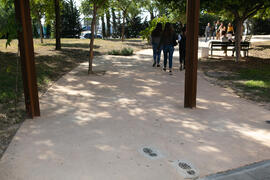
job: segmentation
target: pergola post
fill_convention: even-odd
[[[187,0],[187,29],[186,50],[186,61],[185,82],[185,94],[184,107],[189,108],[195,108],[196,106],[197,84],[197,77],[198,55],[198,43],[199,21],[200,0]]]
[[[40,116],[39,100],[37,86],[37,81],[35,68],[34,53],[33,40],[32,31],[32,27],[30,13],[29,0],[15,0],[14,3],[15,3],[16,17],[19,24],[21,28],[20,28],[18,32],[18,36],[20,52],[21,63],[22,75],[24,90],[24,94],[25,100],[26,110],[31,117]]]

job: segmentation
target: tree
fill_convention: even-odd
[[[113,4],[114,4],[114,6],[118,8],[122,13],[122,23],[121,38],[123,42],[124,40],[125,30],[126,18],[128,14],[129,10],[129,8],[133,5],[134,5],[133,1],[131,0],[115,0]]]
[[[159,0],[157,1],[161,3],[157,5],[159,8],[160,10],[160,6],[163,7],[161,11],[164,15],[164,12],[171,20],[183,23],[187,22],[186,21],[186,0]]]
[[[30,0],[30,2],[31,14],[34,20],[35,18],[37,22],[40,30],[40,38],[42,44],[43,42],[43,35],[44,37],[42,22],[41,24],[41,20],[45,14],[46,3],[45,0]]]
[[[60,24],[60,0],[54,0],[55,10],[55,32],[56,44],[56,48],[54,49],[58,50],[61,50],[61,34],[60,27],[61,29]]]
[[[235,38],[236,58],[236,62],[238,62],[240,58],[240,43],[242,39],[243,28],[243,24],[245,20],[252,17],[258,13],[259,11],[263,11],[270,7],[270,1],[260,0],[222,0],[224,1],[216,0],[201,0],[202,8],[204,10],[207,12],[212,12],[218,14],[222,14],[227,17],[229,18],[233,18],[236,25]]]
[[[107,37],[110,37],[111,35],[111,23],[110,18],[111,20],[110,10],[108,7],[106,10],[106,17],[107,31]]]
[[[112,21],[113,29],[112,27],[113,31],[113,37],[117,37],[117,28],[118,30],[117,25],[117,19],[115,11],[115,8],[111,7],[112,17]]]
[[[101,15],[102,29],[102,36],[105,37],[106,37],[106,31],[105,20],[105,16],[104,18],[105,14],[104,11]]]
[[[94,44],[95,28],[97,16],[98,10],[100,9],[102,10],[105,6],[107,2],[108,4],[108,0],[83,0],[81,6],[82,9],[84,14],[87,15],[91,15],[92,13],[91,31],[90,48],[89,66],[88,70],[88,74],[93,73],[93,68],[92,64],[93,64],[94,53],[93,48],[94,50]]]
[[[18,26],[15,20],[15,13],[14,4],[13,0],[4,0],[6,1],[0,0],[0,38],[5,38],[7,39],[6,46],[10,45],[10,43],[12,40],[17,38],[17,36]]]
[[[61,15],[61,33],[62,37],[74,38],[79,36],[79,35],[81,31],[80,16],[79,12],[73,0],[69,0],[69,2],[64,1]]]

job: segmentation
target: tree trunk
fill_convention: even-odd
[[[112,14],[113,30],[113,34],[115,37],[117,30],[117,23],[116,19],[118,18],[116,18],[115,9],[113,8],[111,8]]]
[[[236,60],[234,61],[238,62],[239,62],[239,61],[241,57],[241,43],[242,39],[243,27],[243,21],[240,19],[236,19],[236,26],[235,41],[236,58]]]
[[[106,11],[106,16],[107,30],[107,37],[110,37],[111,35],[111,25],[110,21],[111,17],[109,9]]]
[[[121,24],[122,24],[121,21],[122,17],[121,12],[120,10],[118,13],[118,20],[117,25],[118,23],[117,29],[117,33],[116,31],[117,35],[117,37],[118,35],[121,40],[121,27],[122,29]]]
[[[91,33],[90,48],[89,66],[88,70],[88,74],[93,73],[93,69],[92,65],[94,56],[94,39],[95,31],[96,19],[97,9],[97,5],[98,4],[94,3],[93,13],[93,17],[91,25]]]
[[[43,32],[43,27],[41,22],[41,18],[39,15],[38,21],[40,29],[40,39],[42,44],[43,42],[43,35],[44,37]]]
[[[102,35],[104,39],[106,37],[106,33],[105,20],[104,15],[105,17],[105,13],[104,12],[101,16],[102,26]]]
[[[56,50],[61,50],[61,44],[60,40],[61,36],[60,31],[60,9],[59,0],[54,0],[55,4],[55,18],[56,16],[55,21],[55,30],[56,46]]]
[[[127,12],[123,11],[123,16],[122,29],[122,34],[121,36],[122,38],[121,37],[122,41],[123,43],[125,36],[124,38],[125,34],[125,27],[126,17],[126,13]]]
[[[154,16],[154,12],[152,11],[150,11],[150,15],[151,21],[155,18]]]

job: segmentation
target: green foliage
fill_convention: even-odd
[[[250,19],[250,20],[252,24],[251,29],[251,33],[254,34],[270,34],[270,19],[254,18]]]
[[[81,32],[80,15],[78,10],[73,0],[68,1],[70,2],[63,2],[63,7],[61,15],[61,36],[63,37],[70,38],[74,38],[79,36]]]
[[[199,35],[201,36],[205,34],[205,28],[208,22],[209,23],[210,23],[212,27],[216,24],[213,24],[218,20],[220,20],[220,17],[214,14],[208,13],[202,13],[200,14],[199,23]]]
[[[149,26],[144,30],[140,32],[140,36],[141,35],[143,39],[148,39],[146,40],[150,41],[150,37],[152,32],[155,28],[157,24],[158,23],[162,23],[164,28],[164,25],[165,27],[166,22],[173,22],[166,16],[161,16],[163,17],[156,18],[149,22]]]
[[[17,31],[19,30],[18,27],[15,16],[15,12],[14,3],[12,0],[0,0],[0,38],[5,38],[7,39],[6,46],[10,45],[10,43],[12,40],[17,38]]]
[[[14,55],[16,54],[6,53],[2,53],[0,52],[1,61],[0,62],[0,80],[1,78],[0,85],[0,103],[3,104],[10,103],[15,99],[16,95],[16,90],[15,92],[16,86],[16,81],[17,67],[16,69],[17,63],[17,58],[19,58]],[[18,90],[17,95],[20,96],[22,95],[22,83],[18,83]],[[21,75],[20,71],[18,74],[18,82],[22,82]]]
[[[143,22],[142,18],[138,15],[139,16],[136,16],[132,18],[128,19],[126,28],[125,32],[125,36],[128,38],[138,38],[140,34],[140,32],[146,28],[147,28],[148,24],[148,22],[146,21]]]
[[[133,49],[131,48],[124,48],[121,50],[113,50],[108,52],[109,55],[116,55],[129,56],[133,55]]]

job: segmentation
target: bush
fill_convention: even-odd
[[[133,49],[131,48],[124,48],[121,50],[113,50],[108,52],[109,55],[117,55],[128,56],[133,55]]]

